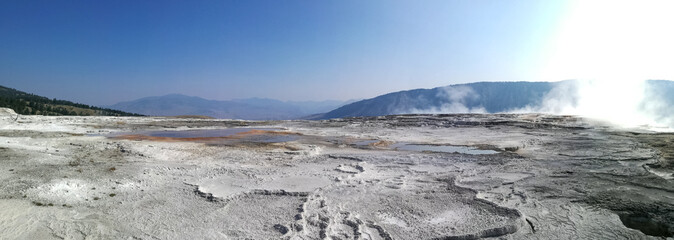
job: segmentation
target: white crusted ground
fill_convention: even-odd
[[[637,135],[575,118],[538,115],[486,115],[408,116],[322,121],[294,121],[258,122],[158,118],[18,116],[5,112],[0,119],[0,239],[407,239],[471,239],[492,237],[510,239],[642,239],[655,238],[633,228],[640,228],[651,235],[672,233],[673,229],[674,187],[670,165],[655,144],[650,146],[647,132]],[[214,129],[261,126],[302,134],[298,140],[278,143],[249,142],[244,138],[214,143],[141,141],[107,138],[105,134],[152,130]],[[497,154],[477,155],[450,153],[398,151],[389,147],[395,143],[469,146],[497,151]]]

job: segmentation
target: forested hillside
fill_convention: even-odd
[[[57,116],[62,115],[85,116],[141,116],[138,114],[128,113],[126,112],[81,104],[63,100],[52,99],[24,92],[14,89],[0,86],[0,107],[12,108],[16,113],[26,115],[34,115]]]

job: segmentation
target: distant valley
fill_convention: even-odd
[[[335,101],[320,101],[288,102],[271,99],[260,98],[238,99],[225,101],[211,100],[198,97],[175,94],[160,96],[148,97],[126,102],[121,102],[107,107],[119,110],[152,116],[200,115],[218,118],[256,120],[274,120],[297,119],[314,114],[328,112],[349,102]]]
[[[469,112],[490,113],[509,111],[530,106],[540,105],[546,95],[553,89],[565,82],[479,82],[475,83],[453,85],[429,89],[417,89],[390,93],[368,99],[352,102],[327,101],[323,102],[286,102],[275,100],[258,98],[223,101],[218,101],[176,94],[154,97],[147,97],[132,101],[119,103],[109,106],[110,108],[152,116],[201,115],[220,118],[255,120],[306,119],[324,119],[365,116],[375,116],[416,113],[465,113]]]

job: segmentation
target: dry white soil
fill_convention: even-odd
[[[327,121],[282,121],[266,122],[157,118],[18,116],[5,112],[0,121],[0,239],[469,239],[486,238],[509,239],[657,239],[671,237],[674,232],[674,188],[672,154],[674,135],[613,128],[603,124],[573,117],[538,115],[429,115],[347,119]],[[275,130],[234,137],[213,139],[134,138],[119,136],[157,131],[232,128],[271,129]],[[402,150],[399,146],[406,143],[445,146],[468,146],[477,151],[442,152]]]

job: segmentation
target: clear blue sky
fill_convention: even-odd
[[[286,100],[312,100],[369,98],[383,93],[414,88],[427,88],[474,81],[539,80],[541,65],[546,62],[552,40],[569,4],[565,1],[518,0],[508,1],[495,0],[383,1],[368,0],[302,1],[273,0],[269,1],[53,1],[0,1],[0,84],[45,96],[91,104],[108,104],[149,96],[177,93],[224,100],[233,98],[264,97]]]

